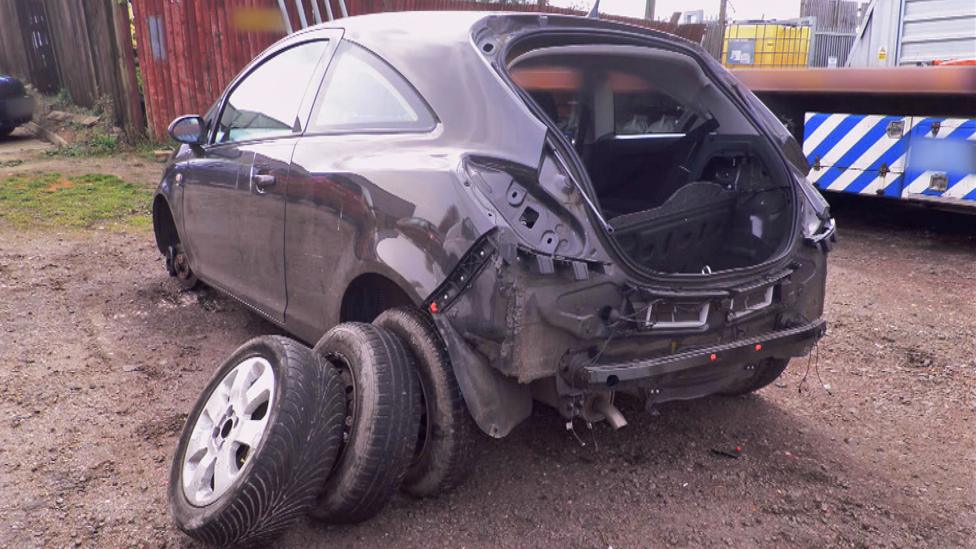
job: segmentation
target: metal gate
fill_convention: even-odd
[[[844,66],[851,48],[854,42],[858,18],[858,2],[847,0],[801,0],[801,16],[813,18],[814,22],[813,38],[811,48],[810,67],[840,67]]]
[[[294,32],[295,30],[307,28],[308,26],[322,23],[326,21],[332,21],[338,17],[348,17],[348,11],[346,5],[345,0],[338,0],[339,14],[334,14],[332,6],[332,0],[324,0],[323,4],[325,9],[325,13],[326,19],[323,20],[322,13],[319,0],[308,0],[312,14],[312,22],[306,17],[305,0],[294,0],[295,7],[298,17],[297,23],[301,26],[296,29],[294,25],[285,0],[277,0],[278,5],[288,33]]]

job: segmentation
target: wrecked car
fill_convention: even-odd
[[[806,180],[807,164],[792,137],[762,104],[699,47],[670,35],[595,19],[547,14],[387,13],[344,19],[290,35],[254,59],[205,116],[181,116],[169,130],[182,144],[163,176],[153,207],[155,239],[171,273],[188,289],[204,283],[236,299],[313,349],[298,362],[335,373],[344,388],[346,418],[336,432],[335,464],[311,508],[313,516],[338,522],[361,521],[378,511],[397,485],[421,498],[456,486],[470,466],[475,429],[504,438],[540,403],[553,407],[569,422],[627,424],[613,397],[623,392],[653,404],[717,394],[745,394],[771,383],[794,357],[805,355],[825,332],[823,312],[827,255],[836,232],[826,202]],[[192,514],[240,490],[276,419],[267,415],[289,370],[275,365],[296,354],[264,351],[260,363],[247,351],[225,364],[190,415],[181,445],[174,463],[170,497],[181,527],[192,535],[220,513]],[[259,400],[237,399],[270,370]],[[263,424],[238,437],[237,425]]]

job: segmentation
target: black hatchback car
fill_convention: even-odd
[[[619,392],[654,403],[758,390],[781,374],[791,357],[805,355],[824,333],[823,311],[827,256],[835,231],[826,203],[806,179],[806,160],[787,131],[754,96],[697,46],[669,35],[594,19],[550,15],[428,12],[383,14],[344,19],[288,36],[253,60],[205,116],[181,116],[169,131],[182,145],[165,172],[152,206],[156,240],[171,272],[188,288],[204,282],[236,298],[305,343],[265,336],[244,344],[217,371],[188,417],[171,470],[169,499],[178,527],[199,540],[230,545],[269,538],[307,510],[322,521],[358,522],[376,514],[398,488],[421,498],[457,486],[474,462],[477,430],[502,438],[529,416],[535,401],[554,407],[571,425],[605,420],[615,429],[627,424],[614,399]]]
[[[183,144],[163,176],[153,207],[156,240],[171,270],[187,287],[202,281],[237,299],[303,341],[314,342],[340,321],[370,322],[387,309],[404,305],[425,311],[443,341],[468,410],[483,432],[502,438],[530,414],[534,401],[551,405],[567,418],[626,424],[612,400],[616,391],[636,395],[650,403],[753,391],[775,380],[791,358],[806,354],[824,333],[823,310],[827,255],[835,230],[825,202],[804,177],[808,168],[794,140],[762,104],[698,46],[670,35],[599,20],[553,14],[388,13],[345,19],[290,35],[264,52],[242,72],[205,116],[185,116],[171,124],[171,135]]]
[[[24,84],[19,80],[11,76],[0,75],[0,138],[8,135],[17,127],[31,120],[34,108],[33,99],[27,94]]]

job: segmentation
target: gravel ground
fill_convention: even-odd
[[[753,396],[666,404],[649,414],[634,407],[624,409],[631,425],[616,433],[603,426],[582,434],[582,447],[554,413],[540,409],[505,441],[484,440],[473,477],[453,494],[423,502],[400,496],[377,518],[358,526],[328,527],[309,522],[293,530],[280,544],[285,547],[324,546],[524,547],[751,546],[953,547],[976,546],[976,238],[955,226],[936,233],[919,230],[927,214],[903,208],[883,219],[865,219],[870,208],[853,208],[840,215],[842,239],[831,259],[827,316],[831,331],[819,346],[819,360],[796,359],[781,379]],[[22,232],[0,227],[0,500],[0,546],[178,546],[193,546],[171,523],[165,496],[172,453],[185,415],[217,364],[245,339],[277,330],[230,300],[212,292],[184,293],[167,275],[149,234]],[[738,460],[722,454],[742,448]]]

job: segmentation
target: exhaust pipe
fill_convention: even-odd
[[[618,430],[628,424],[626,420],[618,408],[613,405],[609,397],[601,396],[593,403],[594,410],[603,415],[614,430]]]

